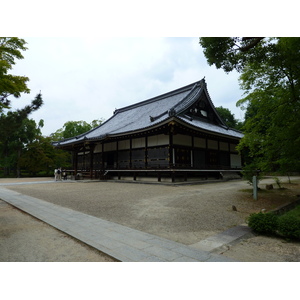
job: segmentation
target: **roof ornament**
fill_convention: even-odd
[[[169,111],[169,116],[175,116],[176,112],[174,107],[172,107]]]
[[[152,117],[154,116],[149,116],[151,122],[153,122],[158,119],[162,117],[164,115],[168,113],[168,111],[165,111],[159,115]]]

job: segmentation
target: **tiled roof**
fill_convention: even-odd
[[[187,116],[179,116],[179,119],[189,124],[202,129],[209,132],[217,134],[224,135],[236,138],[241,138],[244,136],[243,135],[240,131],[226,127],[227,126],[220,126],[202,121],[201,120],[188,118]]]
[[[220,118],[220,123],[224,124],[224,126],[220,126],[197,120],[190,120],[181,115],[180,114],[194,103],[198,99],[200,94],[204,91],[208,95],[205,82],[204,79],[181,88],[136,104],[119,109],[117,109],[112,117],[99,126],[79,136],[67,139],[53,144],[56,146],[60,145],[61,146],[76,143],[85,140],[100,140],[108,136],[125,134],[126,133],[131,133],[152,127],[173,117],[177,117],[187,123],[196,127],[216,133],[234,137],[242,137],[242,134],[230,129],[226,129],[226,127],[222,120]],[[211,102],[211,106],[214,108],[209,96],[208,99]]]

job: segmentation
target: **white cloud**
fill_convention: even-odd
[[[15,74],[28,76],[30,78],[29,87],[32,93],[14,101],[14,107],[26,105],[41,89],[45,105],[41,109],[31,115],[34,120],[44,119],[45,123],[43,132],[46,136],[62,127],[64,123],[71,120],[76,121],[83,120],[89,122],[95,119],[111,117],[115,108],[120,108],[156,96],[199,80],[205,76],[208,86],[208,90],[215,105],[229,108],[237,118],[241,118],[241,111],[234,106],[242,94],[238,87],[237,74],[233,73],[228,75],[222,71],[208,66],[197,38],[54,38],[48,37],[46,38],[26,38],[28,49],[24,54],[24,60],[18,61],[14,70]]]

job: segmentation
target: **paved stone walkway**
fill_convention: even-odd
[[[108,221],[60,206],[35,198],[0,187],[0,198],[8,203],[77,239],[97,249],[122,262],[230,262],[234,261],[221,255],[214,254],[208,251],[214,250],[212,245],[204,250],[202,250],[203,246],[201,243],[188,246],[169,240]],[[245,232],[237,230],[230,240],[239,238]],[[220,235],[217,246],[222,245],[222,235]],[[223,240],[227,243],[229,239]]]
[[[251,228],[250,228],[246,225],[240,225],[229,229],[221,233],[209,237],[189,246],[193,248],[211,252],[215,252],[222,248],[224,246],[233,243],[242,238],[246,238],[248,236],[252,235],[252,233]]]

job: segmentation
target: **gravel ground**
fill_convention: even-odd
[[[76,240],[45,223],[38,220],[1,200],[0,201],[0,261],[5,262],[111,262],[115,260],[104,254]]]
[[[274,189],[270,191],[261,190],[258,201],[252,199],[250,186],[244,181],[235,181],[196,185],[177,185],[139,184],[116,182],[58,182],[30,185],[13,185],[5,187],[15,191],[38,198],[133,228],[153,234],[188,245],[193,244],[212,235],[219,233],[231,227],[245,223],[250,213],[260,211],[261,209],[272,210],[295,199],[295,195],[300,194],[299,183],[299,178],[293,178],[293,185],[286,185],[287,189],[283,190]],[[230,246],[222,251],[224,255],[243,261],[300,261],[299,243],[286,243],[282,240],[254,236],[235,245]],[[275,183],[273,179],[261,181],[262,188],[267,182]],[[0,179],[0,184],[5,183],[5,179]],[[233,204],[237,208],[237,212],[232,209]]]

